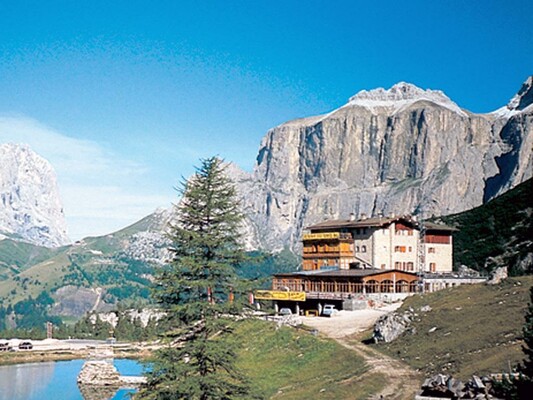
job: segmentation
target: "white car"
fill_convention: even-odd
[[[335,315],[338,311],[339,310],[335,309],[335,306],[330,304],[326,304],[323,309],[322,311],[322,315],[325,316],[331,317]]]

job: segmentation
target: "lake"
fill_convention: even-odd
[[[76,383],[76,378],[86,360],[73,360],[71,361],[43,362],[0,366],[0,400],[41,400],[46,399],[69,400],[84,400]],[[121,375],[141,375],[144,367],[136,360],[115,359],[114,364]],[[134,391],[120,388],[112,400],[129,399],[128,394]]]

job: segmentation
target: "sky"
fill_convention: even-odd
[[[262,136],[271,128],[291,119],[326,113],[343,105],[357,91],[390,86],[402,80],[421,87],[442,90],[460,106],[474,112],[489,112],[505,105],[533,71],[533,1],[312,1],[154,1],[0,1],[0,143],[25,143],[51,163],[56,171],[71,239],[109,233],[131,224],[160,207],[168,207],[178,199],[175,189],[182,177],[188,177],[202,158],[217,155],[251,172]]]

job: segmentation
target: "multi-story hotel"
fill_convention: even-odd
[[[302,269],[306,271],[335,268],[341,269],[353,269],[370,268],[386,270],[392,269],[413,272],[426,272],[443,273],[452,271],[452,234],[453,228],[432,223],[420,224],[414,217],[387,217],[367,218],[363,217],[359,219],[351,218],[347,220],[334,220],[326,221],[307,227],[308,233],[303,234],[303,258]]]
[[[411,216],[383,217],[325,221],[308,227],[302,238],[303,246],[302,268],[299,272],[274,274],[272,281],[272,290],[257,291],[256,298],[260,300],[273,300],[275,306],[289,307],[298,313],[305,311],[320,313],[324,303],[332,304],[339,309],[353,309],[360,301],[395,300],[420,291],[433,291],[468,283],[482,282],[486,278],[462,277],[452,272],[453,239],[452,234],[455,228],[426,222],[422,224]]]

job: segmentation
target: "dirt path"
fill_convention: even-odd
[[[354,336],[370,328],[380,316],[396,309],[400,305],[392,305],[380,309],[364,310],[349,312],[342,311],[334,318],[303,318],[304,324],[315,328],[327,336],[334,339],[343,346],[353,351],[363,358],[369,367],[367,374],[379,373],[386,377],[387,383],[383,390],[372,397],[374,399],[409,400],[413,399],[420,386],[422,377],[404,363],[387,356],[362,343],[358,340],[354,340]]]

